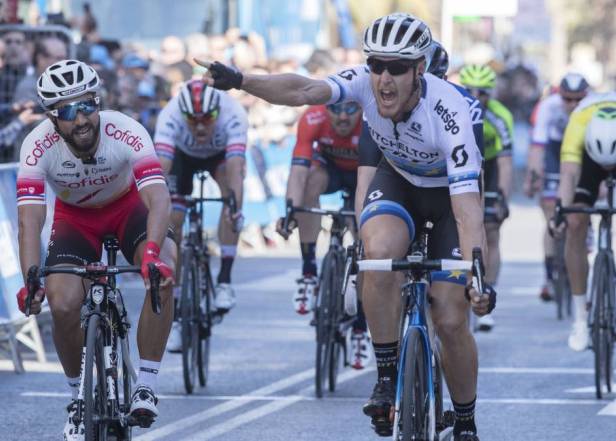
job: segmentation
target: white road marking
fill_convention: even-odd
[[[61,364],[58,362],[40,362],[27,360],[23,362],[24,368],[26,372],[47,373],[64,373]],[[0,360],[0,371],[14,371],[14,367],[11,360]]]
[[[159,399],[172,400],[222,401],[235,400],[250,402],[264,401],[271,402],[289,402],[292,404],[299,401],[318,401],[319,399],[314,396],[302,394],[277,396],[269,395],[254,396],[250,395],[232,396],[224,396],[166,395],[159,395]],[[483,404],[518,404],[557,405],[604,405],[605,401],[594,399],[572,399],[550,398],[482,398],[481,395],[478,399],[478,403]],[[21,393],[20,396],[25,397],[54,398],[69,398],[71,394],[67,393],[39,392],[30,391]],[[364,402],[367,397],[351,397],[327,396],[326,401],[353,402]],[[597,414],[602,415],[616,415],[616,401],[612,401]],[[311,386],[303,390],[309,393],[313,392],[313,387]],[[445,401],[449,401],[450,397],[445,397]],[[343,379],[341,374],[339,382]]]
[[[178,431],[183,430],[191,426],[198,424],[222,414],[236,409],[251,401],[244,399],[235,399],[230,401],[220,404],[206,410],[178,420],[134,438],[135,441],[151,441],[159,439]],[[285,378],[244,395],[245,396],[262,396],[272,394],[304,381],[314,376],[314,369],[311,368]]]
[[[587,387],[583,387],[570,389],[566,389],[565,391],[566,393],[581,394],[591,393],[594,394],[596,390],[596,386],[589,386]],[[615,382],[612,386],[612,390],[616,390],[616,384]],[[607,388],[603,386],[603,390],[607,393]]]
[[[229,432],[243,425],[288,407],[302,400],[305,395],[314,393],[314,386],[312,385],[300,390],[299,395],[290,400],[273,402],[261,406],[223,422],[196,433],[191,436],[183,438],[186,441],[206,441]],[[372,367],[362,370],[352,370],[341,373],[338,378],[338,385],[345,382],[374,371],[376,367]]]
[[[614,400],[606,406],[601,409],[598,413],[598,415],[603,416],[616,416],[616,400]]]
[[[513,374],[549,374],[570,375],[593,374],[594,370],[590,368],[574,368],[552,367],[533,368],[525,367],[485,367],[483,368],[479,367],[479,373]]]

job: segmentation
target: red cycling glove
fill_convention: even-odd
[[[148,264],[153,263],[157,267],[160,272],[162,280],[169,278],[173,279],[173,272],[169,266],[159,259],[160,248],[154,241],[148,241],[146,244],[142,260],[141,271],[142,276],[145,281],[149,282],[149,271]]]
[[[22,287],[18,292],[16,295],[17,300],[19,309],[21,312],[25,314],[26,304],[26,299],[28,294],[28,290],[26,287]],[[36,292],[35,294],[42,291],[42,297],[40,301],[41,304],[44,301],[45,297],[45,291],[43,287],[40,287]]]

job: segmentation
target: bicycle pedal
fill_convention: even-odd
[[[443,412],[442,423],[445,428],[448,427],[453,427],[453,426],[455,422],[455,412],[451,410],[450,410]]]
[[[141,428],[149,428],[155,420],[155,418],[149,415],[143,414],[138,415],[130,415],[127,419],[129,426],[138,426]]]
[[[372,422],[372,426],[376,434],[382,437],[388,437],[392,436],[393,432],[393,427],[390,421],[388,416],[380,416],[378,417],[373,417],[371,421]]]

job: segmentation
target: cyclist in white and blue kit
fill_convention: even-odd
[[[368,64],[346,69],[323,80],[314,80],[296,74],[262,75],[243,74],[218,62],[201,62],[209,70],[203,78],[208,84],[221,89],[238,88],[273,103],[285,105],[328,104],[350,101],[360,102],[372,136],[383,156],[377,167],[358,167],[358,191],[367,195],[361,218],[361,234],[367,259],[404,258],[414,236],[415,226],[429,219],[434,225],[429,258],[451,258],[460,248],[464,258],[471,259],[472,247],[486,248],[479,184],[482,157],[474,135],[469,103],[454,85],[425,72],[432,41],[430,30],[423,21],[408,14],[396,13],[375,20],[366,30],[363,44]],[[478,441],[474,417],[478,360],[476,345],[466,323],[469,304],[465,298],[465,276],[458,273],[443,273],[435,275],[431,289],[433,321],[440,340],[444,369],[455,411],[454,439],[458,441]],[[390,410],[393,404],[397,369],[398,333],[401,305],[398,279],[391,273],[366,272],[362,295],[377,360],[378,380],[371,397],[364,407],[364,413],[371,417],[376,432],[384,437],[391,434]],[[493,305],[494,296],[481,296],[471,287],[467,287],[474,311],[484,315]]]

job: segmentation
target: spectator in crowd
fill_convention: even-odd
[[[26,47],[26,37],[24,33],[20,31],[9,31],[2,35],[2,39],[5,46],[5,50],[3,59],[4,64],[0,72],[0,103],[11,103],[17,85],[26,74],[28,63]]]
[[[186,81],[192,77],[193,67],[186,59],[186,48],[183,41],[178,36],[168,36],[163,39],[161,43],[161,49],[160,60],[163,66],[163,77],[172,84]]]
[[[57,37],[52,36],[41,39],[35,42],[34,48],[33,61],[34,71],[28,74],[20,80],[16,88],[13,99],[14,102],[21,102],[30,101],[37,102],[39,100],[36,89],[36,82],[38,78],[47,67],[58,61],[68,58],[68,54],[67,47],[64,41]]]
[[[19,103],[14,103],[7,108],[7,111],[11,116],[16,115],[9,123],[0,128],[0,162],[5,162],[14,160],[13,147],[25,127],[41,121],[45,116],[42,112],[35,113],[35,102],[30,101]]]

